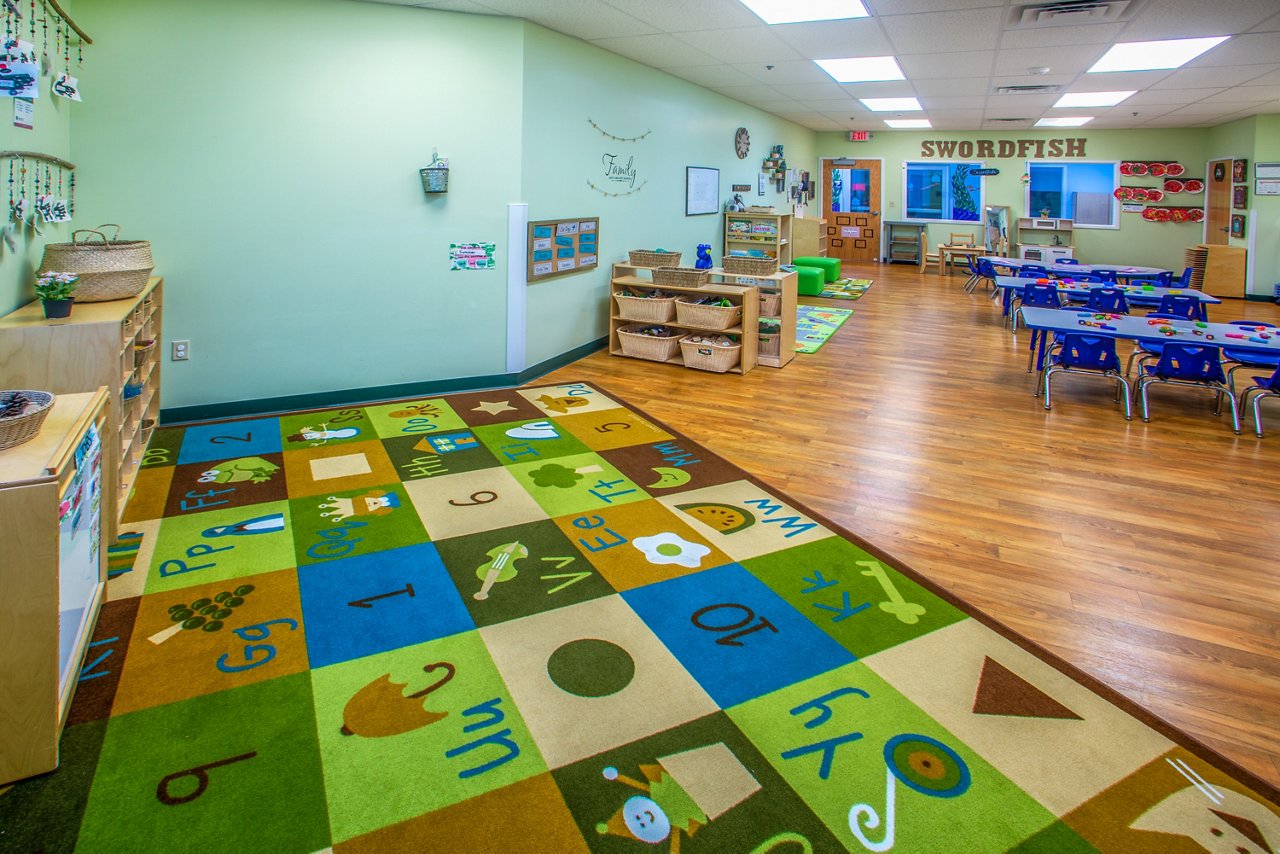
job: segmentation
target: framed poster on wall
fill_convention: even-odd
[[[1233,186],[1232,203],[1233,209],[1239,210],[1243,210],[1247,209],[1247,196],[1248,192],[1247,187],[1243,185]]]
[[[715,168],[687,166],[686,171],[686,216],[710,214],[717,214],[720,208],[719,191],[719,170]]]
[[[598,267],[598,217],[580,217],[570,219],[533,221],[528,223],[527,282],[532,283],[539,280]]]

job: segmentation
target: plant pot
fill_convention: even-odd
[[[45,317],[48,319],[56,319],[69,317],[71,313],[74,300],[73,298],[58,300],[42,300]]]

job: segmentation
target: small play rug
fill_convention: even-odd
[[[802,304],[797,306],[796,353],[813,353],[820,349],[826,342],[845,322],[853,314],[853,309],[831,308],[820,306]]]
[[[595,385],[567,383],[156,430],[125,519],[139,546],[131,570],[123,550],[81,674],[55,773],[0,790],[0,850],[114,852],[572,852],[749,854],[852,851],[1069,852],[1280,851],[1276,792],[982,615],[887,556]]]
[[[825,286],[823,291],[819,296],[826,298],[852,300],[860,299],[873,284],[873,280],[842,278]]]

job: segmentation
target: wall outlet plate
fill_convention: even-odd
[[[171,342],[171,361],[179,361],[188,360],[190,356],[190,340],[175,340]]]

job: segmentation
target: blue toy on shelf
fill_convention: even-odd
[[[697,247],[697,259],[695,265],[695,269],[711,269],[713,264],[710,252],[711,248],[710,244],[699,244]]]

